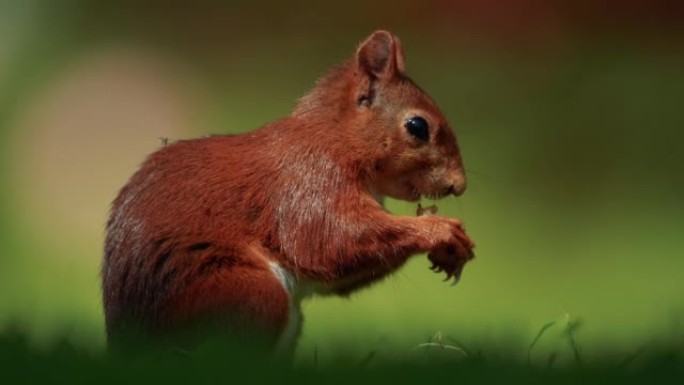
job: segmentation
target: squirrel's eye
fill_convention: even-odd
[[[418,116],[407,119],[404,125],[409,133],[413,136],[423,141],[427,141],[429,137],[429,127],[427,121],[421,117]]]

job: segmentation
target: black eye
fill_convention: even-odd
[[[423,117],[416,116],[406,120],[405,125],[408,132],[413,136],[426,142],[429,138],[429,127],[427,122]]]

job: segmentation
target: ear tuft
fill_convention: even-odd
[[[399,40],[388,31],[378,30],[373,33],[363,42],[359,46],[356,56],[358,65],[361,70],[372,77],[379,79],[388,79],[403,71],[404,67],[404,57]]]

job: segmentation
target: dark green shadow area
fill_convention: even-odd
[[[234,383],[239,380],[254,383],[271,383],[275,382],[298,383],[418,383],[425,381],[438,381],[446,383],[503,383],[512,384],[549,383],[583,383],[657,383],[681,379],[684,374],[684,363],[681,347],[657,347],[635,359],[596,364],[578,363],[561,368],[538,367],[501,358],[491,359],[484,352],[465,358],[456,358],[445,349],[427,351],[418,359],[408,361],[370,355],[358,357],[341,351],[337,359],[321,367],[315,363],[291,366],[270,359],[249,349],[216,342],[201,345],[191,352],[169,348],[162,349],[136,348],[96,354],[84,352],[66,342],[59,343],[47,350],[33,349],[21,333],[8,333],[0,337],[0,359],[3,369],[3,377],[14,383],[129,383],[133,384],[166,383]]]

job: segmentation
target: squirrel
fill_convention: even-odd
[[[290,115],[245,134],[211,136],[168,143],[147,157],[114,200],[106,227],[102,281],[106,328],[109,341],[129,324],[155,335],[209,318],[222,327],[249,330],[265,336],[273,350],[293,353],[302,323],[300,300],[312,294],[333,294],[345,296],[378,281],[400,268],[411,255],[428,252],[434,269],[458,278],[464,263],[473,258],[473,245],[460,220],[436,215],[400,216],[389,213],[383,206],[384,196],[407,201],[463,194],[467,184],[455,133],[433,100],[406,75],[404,54],[399,39],[388,31],[376,30],[359,45],[353,58],[325,74],[299,102]]]

